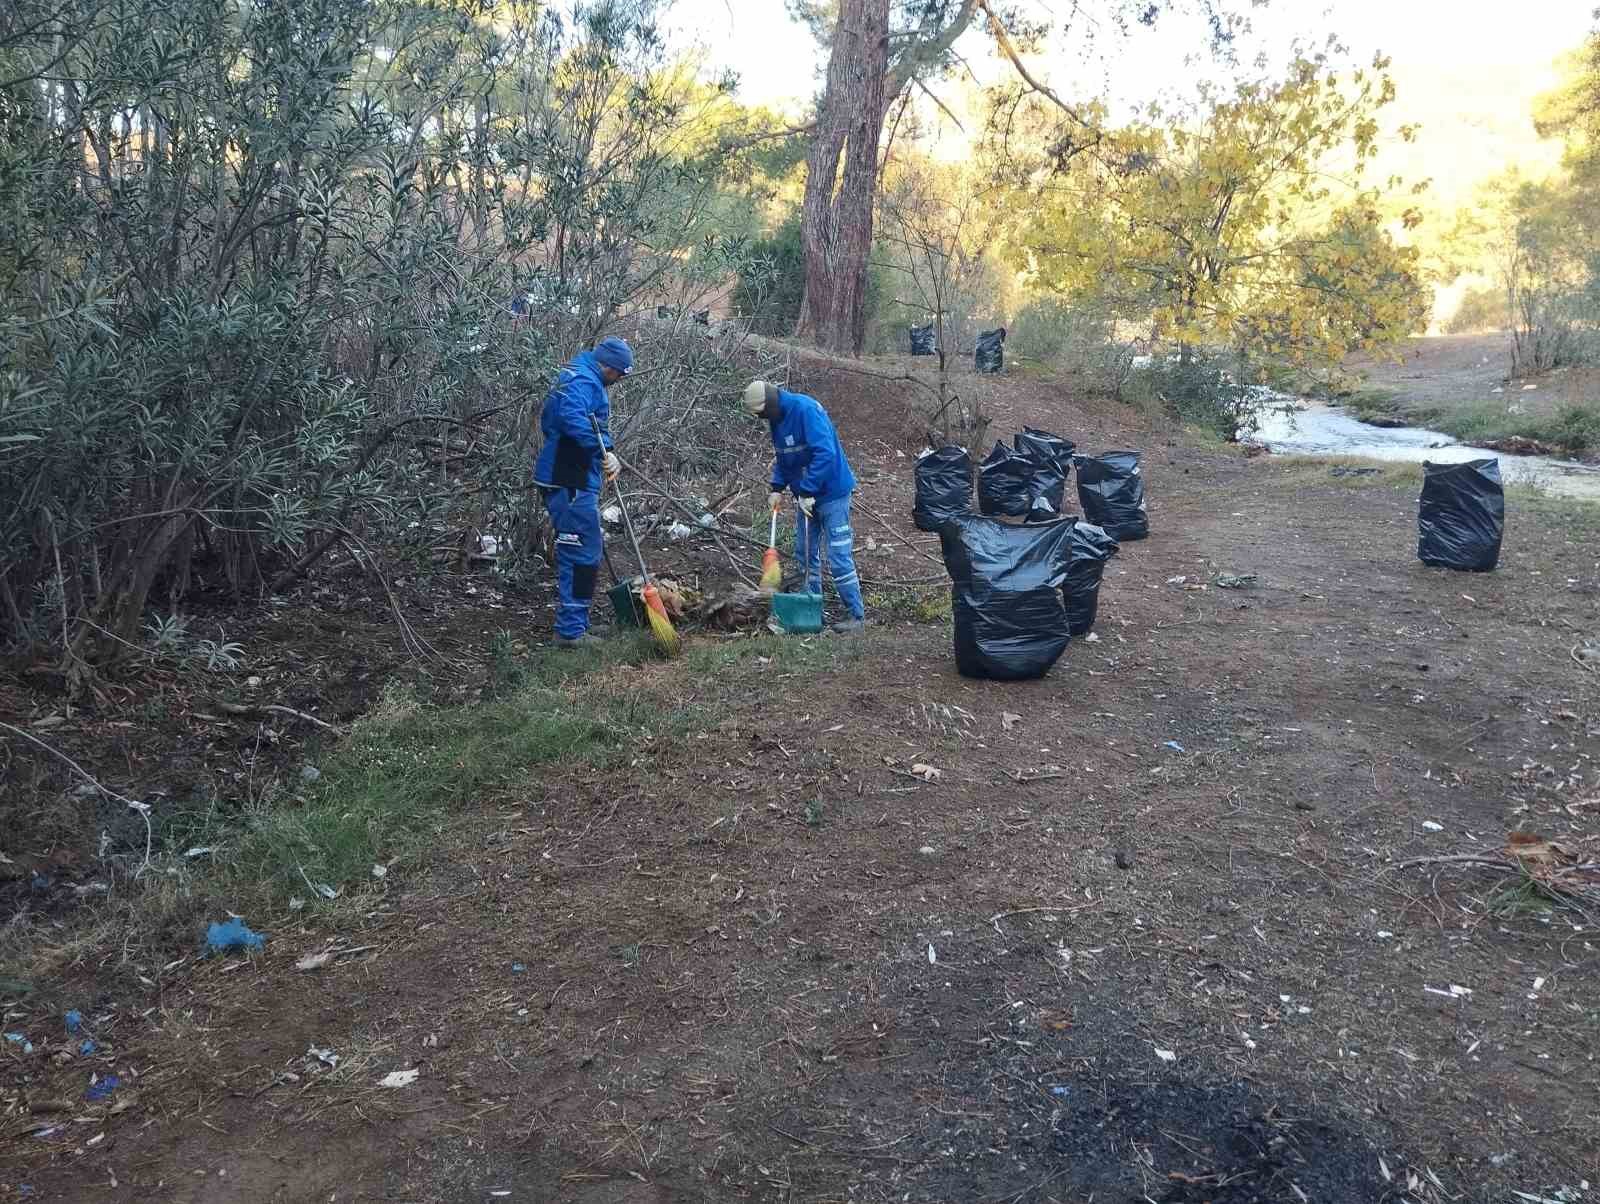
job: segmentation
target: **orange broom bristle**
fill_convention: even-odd
[[[643,599],[646,605],[646,614],[653,636],[662,652],[670,656],[676,654],[680,646],[680,640],[666,613],[664,605],[655,586],[647,582],[642,592]]]
[[[782,576],[779,556],[775,548],[769,547],[764,554],[760,582],[760,588],[766,592],[776,592],[781,585]]]

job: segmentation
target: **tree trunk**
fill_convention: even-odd
[[[865,338],[867,262],[872,239],[873,209],[878,177],[878,149],[886,107],[889,0],[842,0],[814,139],[809,150],[802,214],[802,239],[806,270],[805,298],[798,333],[810,336],[820,348],[859,355]]]

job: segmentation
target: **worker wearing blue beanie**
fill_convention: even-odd
[[[580,352],[562,371],[544,403],[540,421],[543,443],[534,468],[534,484],[540,489],[555,530],[558,605],[555,629],[558,647],[579,647],[595,639],[589,634],[590,612],[604,543],[598,505],[600,487],[616,478],[622,466],[611,448],[608,389],[633,370],[633,351],[622,338],[606,337],[590,351]]]

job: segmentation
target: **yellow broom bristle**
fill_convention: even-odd
[[[667,617],[663,603],[655,587],[648,583],[642,592],[646,606],[646,613],[654,639],[662,651],[669,656],[678,653],[680,646],[680,638]]]
[[[769,547],[764,554],[762,571],[759,584],[762,590],[768,592],[775,592],[780,588],[782,579],[781,568],[778,554],[775,548]]]

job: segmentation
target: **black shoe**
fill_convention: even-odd
[[[576,637],[565,637],[558,635],[554,637],[555,646],[559,648],[572,649],[599,648],[605,642],[591,633],[586,632]]]

